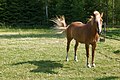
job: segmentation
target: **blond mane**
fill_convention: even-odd
[[[88,22],[92,21],[94,17],[92,15],[88,20]]]

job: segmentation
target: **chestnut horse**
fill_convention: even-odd
[[[74,55],[74,59],[76,62],[77,60],[78,62],[77,57],[76,53],[77,49],[79,43],[84,43],[85,45],[86,51],[87,63],[87,67],[95,67],[94,58],[95,50],[96,46],[96,42],[97,42],[99,38],[99,34],[100,34],[102,29],[102,25],[103,19],[102,21],[103,12],[101,15],[98,11],[94,11],[93,14],[89,20],[86,24],[84,24],[81,22],[73,22],[67,26],[66,25],[65,19],[64,16],[58,17],[52,20],[52,21],[56,23],[59,29],[65,29],[66,34],[67,38],[67,52],[66,61],[69,61],[68,56],[69,49],[70,47],[70,43],[73,38],[76,42],[74,48],[75,52]],[[92,45],[92,65],[89,64],[89,45]]]

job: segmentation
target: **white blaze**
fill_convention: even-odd
[[[98,20],[98,24],[99,32],[103,31],[102,30],[102,25],[100,21],[101,20]]]
[[[101,16],[100,13],[98,11],[94,11],[94,13],[96,17],[96,21],[98,22],[98,27],[100,33],[102,30]]]

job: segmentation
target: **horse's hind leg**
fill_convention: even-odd
[[[79,43],[76,41],[74,49],[75,50],[74,59],[74,60],[78,62],[77,55],[76,56],[77,48]]]
[[[70,47],[70,43],[72,39],[67,39],[67,50],[66,61],[69,61],[68,56],[69,49]]]

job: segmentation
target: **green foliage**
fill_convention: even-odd
[[[114,22],[114,24],[120,24],[120,20],[119,16],[120,8],[119,10],[120,3],[119,5],[120,1],[118,0],[0,0],[0,25],[47,25],[52,25],[50,21],[49,23],[49,20],[57,15],[65,15],[66,19],[66,20],[68,24],[74,21],[81,21],[85,23],[86,23],[88,19],[92,14],[94,10],[97,10],[101,12],[104,12],[104,18],[103,16],[104,22],[107,22],[111,24]],[[48,18],[47,20],[46,13],[46,6],[48,6]],[[114,2],[114,6],[113,4]]]
[[[1,7],[0,11],[1,9],[0,14],[1,14],[0,17],[0,22],[5,22],[3,23],[10,25],[8,24],[16,25],[14,24],[20,25],[18,24],[29,25],[34,25],[32,24],[36,25],[34,24],[38,25],[36,24],[42,24],[44,20],[44,16],[41,15],[44,15],[43,8],[40,6],[43,6],[43,2],[41,1],[40,3],[39,0],[4,0],[3,2],[1,1],[2,6],[1,4],[0,8]]]

